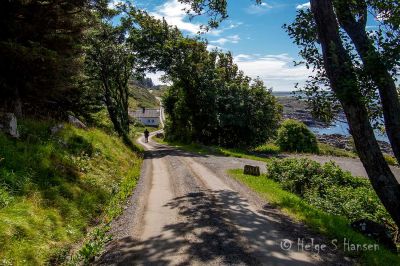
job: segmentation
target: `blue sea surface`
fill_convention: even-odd
[[[311,131],[312,131],[316,134],[322,135],[325,134],[329,135],[330,134],[338,134],[346,136],[350,136],[348,123],[343,121],[336,121],[334,125],[327,127],[322,128],[318,127],[310,127]],[[389,142],[388,138],[386,134],[384,134],[378,130],[375,130],[375,135],[377,139],[378,140],[386,142]]]
[[[311,130],[316,134],[322,135],[325,134],[329,135],[332,134],[337,134],[346,136],[350,136],[348,123],[344,121],[336,121],[335,124],[328,127],[310,127]],[[289,91],[273,91],[272,94],[277,97],[292,97],[294,96],[293,92]],[[389,142],[388,138],[386,134],[384,134],[378,130],[375,130],[375,135],[377,139],[378,140],[386,142]],[[299,96],[299,93],[295,94]]]

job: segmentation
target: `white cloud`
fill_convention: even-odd
[[[308,2],[306,3],[297,5],[296,8],[297,9],[307,9],[311,7],[310,2]]]
[[[198,23],[194,23],[187,21],[187,14],[185,9],[188,9],[188,6],[179,2],[176,0],[169,0],[161,5],[156,7],[155,12],[149,13],[156,18],[161,19],[164,17],[168,24],[176,26],[181,30],[186,31],[192,34],[198,33],[201,29],[201,24]]]
[[[222,47],[210,44],[207,45],[207,50],[210,51],[217,49],[220,50],[224,50],[224,48],[222,48]]]
[[[164,73],[166,72],[158,71],[154,73],[149,72],[147,74],[146,72],[146,77],[152,79],[154,85],[164,85],[167,83],[164,83],[161,79],[162,76],[166,74]]]
[[[293,66],[293,61],[294,59],[287,54],[271,55],[259,56],[261,55],[254,55],[238,54],[234,59],[240,69],[244,71],[245,74],[253,78],[260,77],[268,88],[271,87],[276,91],[287,91],[294,90],[295,83],[303,84],[311,74],[311,71],[304,66]]]
[[[240,39],[239,35],[232,35],[230,36],[229,36],[217,39],[217,40],[210,41],[210,43],[218,44],[222,46],[223,45],[227,43],[234,43],[234,44],[238,43]]]
[[[119,6],[125,3],[123,2],[125,1],[117,0],[112,0],[114,1],[110,1],[108,4],[108,8],[111,9],[115,9]]]
[[[260,3],[262,4],[253,4],[246,8],[245,11],[249,14],[262,14],[273,8],[273,6],[265,2]]]

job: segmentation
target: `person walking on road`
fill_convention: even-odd
[[[147,127],[144,132],[145,140],[146,143],[148,143],[149,134],[149,130],[148,132]]]

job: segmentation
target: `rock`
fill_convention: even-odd
[[[16,116],[12,113],[3,113],[5,114],[0,114],[0,130],[4,132],[14,138],[19,138],[20,134],[19,135],[17,124],[17,120]]]
[[[354,151],[354,143],[351,136],[346,136],[338,134],[324,134],[322,135],[317,135],[317,138],[319,142],[330,145],[337,148],[344,149],[348,151]],[[390,144],[383,141],[378,141],[380,147],[383,153],[386,153],[393,156],[393,152],[391,148]]]
[[[85,129],[88,127],[85,124],[75,117],[71,115],[68,115],[68,122],[74,126],[78,128]]]
[[[259,176],[260,176],[260,167],[256,166],[246,165],[244,167],[244,174],[248,175]]]
[[[64,127],[64,125],[62,124],[58,124],[54,126],[50,129],[52,135],[54,135],[61,131]]]
[[[156,138],[163,139],[164,138],[164,134],[162,133],[157,133],[156,136]]]
[[[351,224],[351,227],[362,234],[372,238],[387,248],[392,251],[397,251],[397,248],[392,238],[390,233],[385,226],[377,223],[373,221],[366,219],[363,219],[356,221]]]

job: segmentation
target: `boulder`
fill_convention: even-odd
[[[14,138],[19,138],[20,135],[18,131],[17,120],[16,116],[12,113],[3,113],[1,114],[0,115],[0,130],[4,132]]]
[[[71,115],[68,115],[68,122],[74,126],[78,128],[85,129],[88,127],[85,124],[75,117]]]
[[[246,165],[244,167],[244,174],[248,175],[259,176],[260,176],[261,172],[260,174],[260,167],[256,166]]]
[[[54,126],[50,129],[52,135],[54,135],[61,131],[64,127],[64,125],[62,124],[58,124]]]

